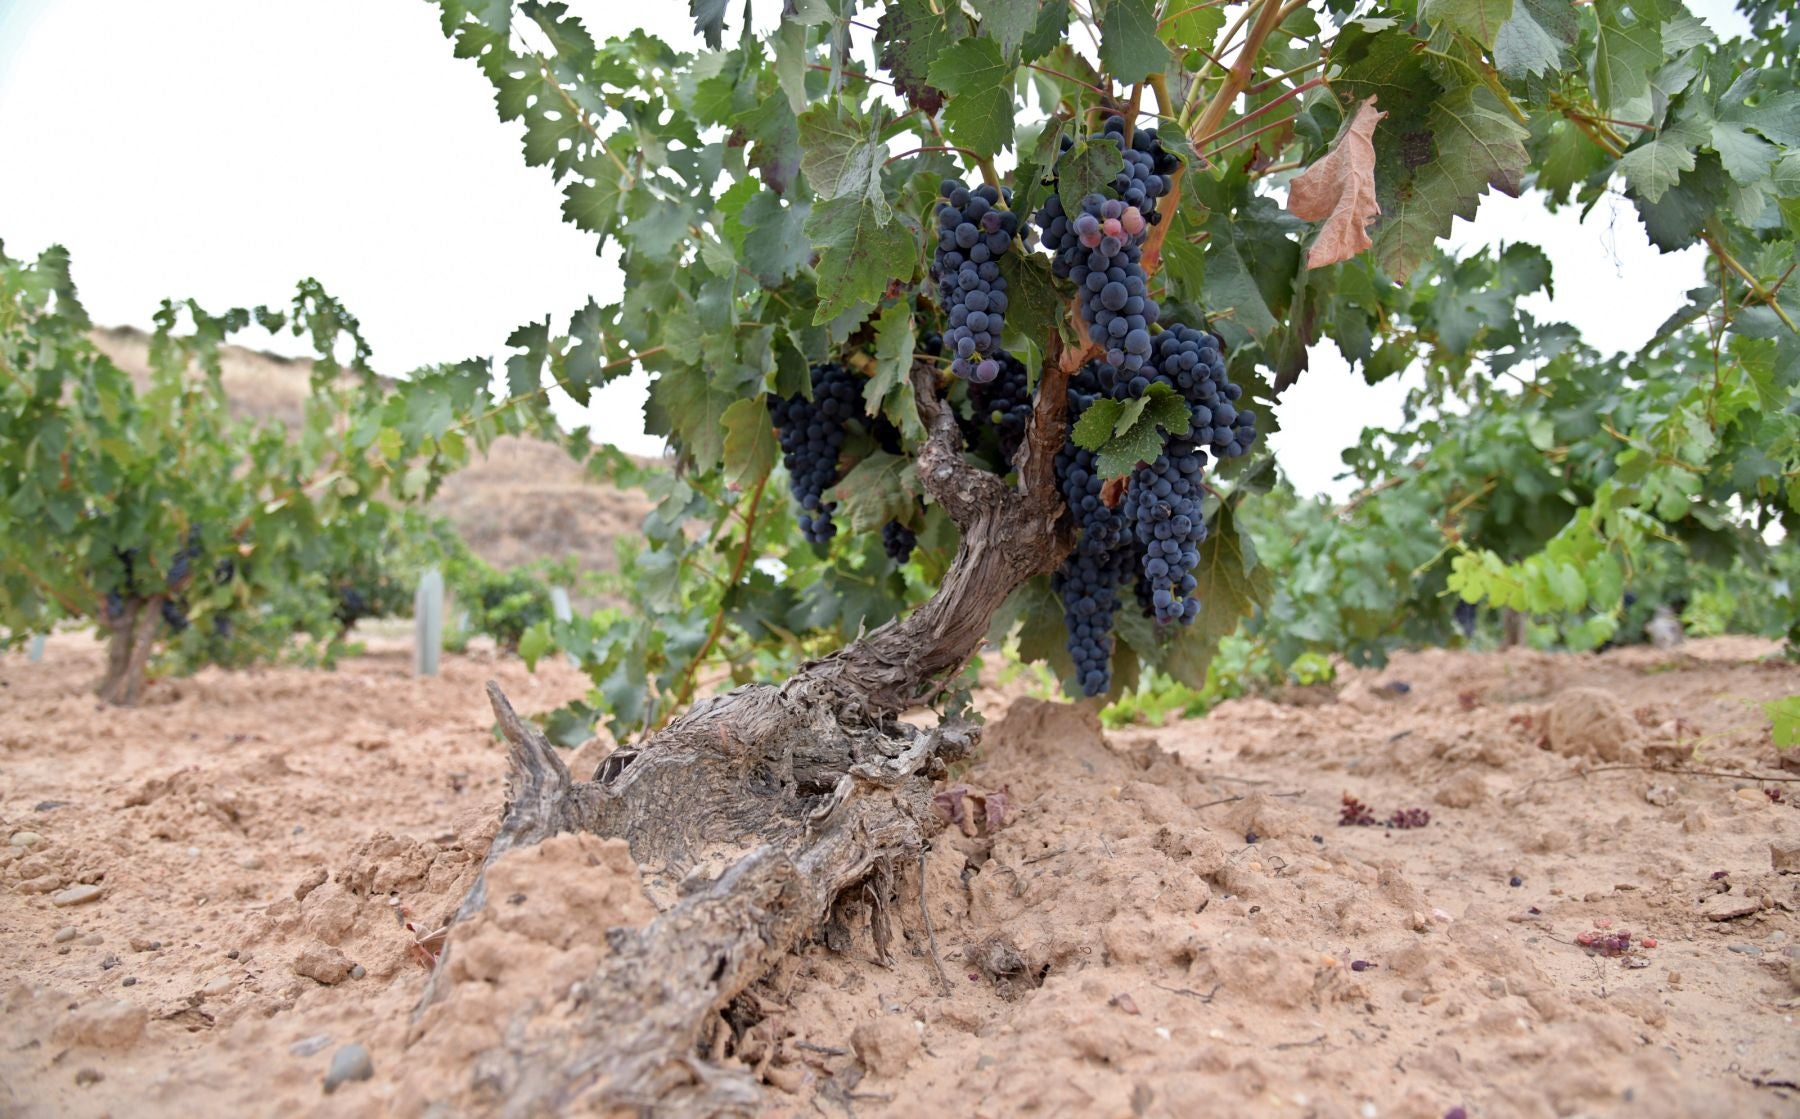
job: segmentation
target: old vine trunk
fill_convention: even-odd
[[[575,780],[547,741],[490,685],[490,695],[510,748],[510,798],[487,860],[565,831],[626,839],[662,911],[647,927],[606,931],[610,953],[586,986],[590,995],[579,1028],[533,1039],[521,1030],[481,1062],[479,1091],[484,1103],[511,1116],[663,1108],[674,1114],[748,1114],[761,1094],[753,1077],[707,1060],[701,1053],[724,1007],[818,929],[845,891],[916,862],[938,825],[931,808],[932,783],[977,742],[977,728],[952,720],[926,732],[897,720],[899,713],[934,699],[977,650],[996,611],[1016,586],[1055,567],[1069,547],[1051,465],[1063,438],[1065,384],[1081,353],[1053,353],[1018,466],[1018,489],[963,461],[954,416],[939,398],[932,368],[914,369],[915,390],[929,437],[919,456],[920,479],[962,530],[959,551],[935,595],[920,608],[798,672],[785,685],[752,685],[700,702],[647,740],[616,750],[589,780]],[[420,1010],[444,995],[445,962],[456,949],[455,923]],[[488,902],[479,879],[455,918],[469,919]]]

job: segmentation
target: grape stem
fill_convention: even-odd
[[[1245,41],[1221,85],[1188,130],[1188,135],[1197,150],[1205,139],[1216,133],[1237,97],[1250,85],[1255,75],[1255,61],[1268,37],[1291,10],[1278,0],[1261,0]]]

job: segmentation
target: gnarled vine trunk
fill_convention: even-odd
[[[922,484],[962,530],[960,547],[936,594],[920,608],[801,670],[784,685],[751,685],[699,703],[642,743],[618,749],[589,780],[575,780],[540,733],[516,716],[496,687],[489,692],[510,749],[510,798],[486,865],[504,852],[573,830],[626,839],[645,875],[665,886],[663,912],[645,928],[608,932],[610,953],[587,984],[589,999],[579,1027],[544,1040],[517,1036],[482,1061],[481,1092],[507,1115],[552,1115],[568,1111],[661,1108],[672,1114],[749,1114],[760,1092],[752,1078],[706,1061],[699,1050],[724,1006],[816,931],[841,895],[874,874],[916,861],[939,825],[931,808],[933,782],[977,741],[976,727],[952,721],[925,732],[896,720],[899,713],[933,699],[977,650],[996,611],[1017,585],[1056,566],[1070,546],[1053,477],[1053,458],[1063,439],[1066,381],[1086,352],[1053,353],[1020,458],[1018,489],[963,461],[955,418],[939,399],[932,368],[914,369],[915,391],[929,437],[917,460]],[[445,962],[456,949],[455,922],[420,1011],[444,994]],[[459,922],[487,904],[480,879],[457,912]]]

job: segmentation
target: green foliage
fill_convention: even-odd
[[[164,667],[180,670],[206,663],[242,664],[285,655],[328,661],[354,620],[401,611],[410,602],[414,568],[393,557],[405,542],[429,536],[431,526],[414,508],[469,451],[502,429],[497,419],[467,419],[486,405],[486,369],[475,365],[423,371],[399,385],[376,376],[355,318],[311,280],[301,283],[289,310],[235,308],[215,315],[192,303],[165,302],[157,315],[147,383],[137,384],[93,346],[64,250],[52,247],[33,264],[0,255],[0,623],[12,643],[62,623],[84,621],[110,632],[125,629],[141,614],[163,617],[133,639],[161,652]],[[251,323],[309,338],[317,353],[303,415],[298,427],[232,417],[221,379],[219,346]]]
[[[520,345],[523,387],[540,366],[579,397],[633,357],[653,376],[648,422],[678,453],[674,478],[607,465],[608,477],[644,485],[659,504],[640,542],[626,548],[617,609],[527,630],[522,652],[570,651],[597,682],[583,712],[623,734],[665,720],[699,685],[776,673],[918,603],[949,564],[956,529],[928,503],[908,460],[923,437],[907,374],[924,335],[943,326],[923,277],[931,199],[941,177],[1006,179],[1027,212],[1054,189],[1076,199],[1112,173],[1103,146],[1084,142],[1095,113],[1137,106],[1187,164],[1169,211],[1153,292],[1165,308],[1220,332],[1232,348],[1232,374],[1259,410],[1304,379],[1311,345],[1330,338],[1371,382],[1418,368],[1427,384],[1389,431],[1370,432],[1348,462],[1366,492],[1343,511],[1293,499],[1264,459],[1234,462],[1214,476],[1200,621],[1169,634],[1123,611],[1118,679],[1205,682],[1227,641],[1249,641],[1277,675],[1330,651],[1371,662],[1403,642],[1462,640],[1452,616],[1459,598],[1543,615],[1576,646],[1626,638],[1641,623],[1624,595],[1668,575],[1704,622],[1786,631],[1785,619],[1738,609],[1737,581],[1773,570],[1772,538],[1795,519],[1800,285],[1787,283],[1800,230],[1788,23],[1770,5],[1751,3],[1754,43],[1718,44],[1676,1],[1438,0],[1390,9],[1332,3],[1333,18],[1257,0],[1226,43],[1220,7],[1113,0],[1082,8],[1020,0],[949,7],[911,0],[883,3],[866,53],[843,5],[792,4],[768,37],[728,27],[726,5],[692,6],[709,49],[688,56],[642,33],[596,44],[559,4],[437,1],[446,33],[495,87],[502,117],[525,123],[525,157],[563,185],[569,220],[620,248],[627,296],[573,323],[566,343]],[[1493,189],[1588,205],[1621,183],[1660,247],[1706,242],[1719,272],[1641,355],[1603,360],[1563,325],[1539,323],[1518,304],[1552,282],[1544,255],[1524,245],[1453,261],[1436,244]],[[870,376],[864,400],[903,434],[899,450],[852,438],[833,492],[845,530],[829,547],[806,545],[789,527],[765,397],[809,392],[808,364],[835,359]],[[1353,105],[1377,97],[1374,249],[1312,270],[1306,252],[1317,230],[1278,204],[1284,178],[1330,151]],[[1068,292],[1036,258],[1007,256],[1013,301],[1005,343],[1033,369],[1076,338]],[[1155,396],[1091,408],[1074,437],[1118,476],[1187,422]],[[1017,591],[991,633],[1066,673],[1059,613],[1042,579]],[[919,551],[896,571],[870,537],[890,517],[920,531]],[[536,357],[579,338],[586,365]],[[1004,474],[977,422],[971,453]],[[1098,66],[1068,45],[1092,36]]]

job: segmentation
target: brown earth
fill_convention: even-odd
[[[507,569],[538,559],[576,558],[584,571],[615,571],[614,540],[637,533],[651,504],[640,491],[619,489],[595,480],[561,448],[533,439],[502,437],[465,469],[448,479],[429,507],[452,522],[475,553],[490,564]],[[312,362],[235,346],[221,348],[221,378],[234,415],[251,419],[275,420],[292,427],[301,422]],[[95,329],[92,340],[118,366],[140,379],[147,378],[149,336],[132,327]]]
[[[1384,672],[1346,672],[1336,696],[1233,700],[1201,719],[1102,735],[1089,710],[988,690],[986,743],[960,782],[986,799],[951,797],[967,822],[938,838],[926,861],[925,902],[950,986],[940,991],[912,868],[902,868],[892,964],[883,966],[863,920],[806,950],[729,1010],[716,1050],[761,1070],[770,1115],[1315,1116],[1747,1116],[1800,1114],[1800,960],[1793,869],[1800,819],[1757,704],[1800,689],[1800,669],[1770,660],[1765,642],[1719,639],[1595,656],[1426,652],[1401,656]],[[456,904],[493,828],[502,794],[502,759],[479,683],[496,676],[522,711],[543,711],[582,693],[587,682],[556,660],[529,676],[516,661],[452,655],[439,678],[415,680],[397,643],[327,673],[281,668],[157,683],[142,709],[100,708],[87,694],[102,662],[97,643],[67,634],[40,664],[0,657],[0,1108],[3,1116],[491,1115],[496,1072],[480,1056],[502,1033],[554,1030],[575,1012],[609,926],[642,922],[653,910],[621,845],[572,836],[503,859],[489,896],[507,900],[457,932],[448,997],[416,1025],[409,1015],[426,979],[417,942]],[[1384,818],[1404,808],[1429,811],[1425,827],[1338,826],[1346,792]],[[351,1042],[368,1048],[374,1075],[323,1092],[332,1055]],[[1610,956],[1577,943],[1610,935],[1624,950]],[[604,747],[593,744],[575,762],[588,772]]]

